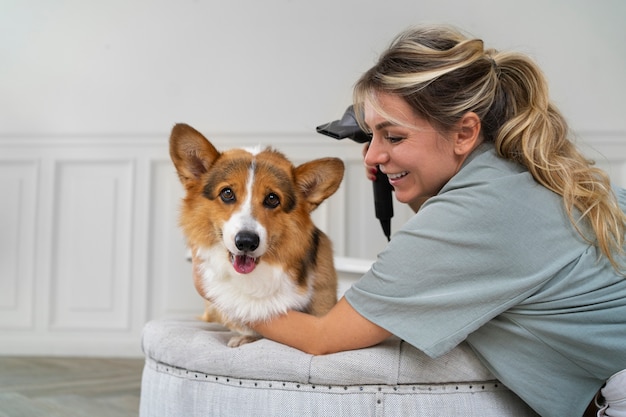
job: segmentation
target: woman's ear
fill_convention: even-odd
[[[481,128],[481,122],[479,116],[473,112],[467,112],[457,124],[457,128],[454,137],[454,149],[456,154],[460,156],[466,156],[476,148],[480,144],[481,140],[480,132]]]

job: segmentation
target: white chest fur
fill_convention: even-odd
[[[202,262],[201,266],[204,294],[228,319],[242,323],[246,323],[265,320],[277,315],[282,314],[291,309],[301,310],[308,305],[311,295],[311,287],[307,288],[304,292],[296,286],[292,279],[281,267],[269,265],[261,261],[251,273],[245,274],[239,274],[233,269],[226,251],[221,245],[197,252]]]

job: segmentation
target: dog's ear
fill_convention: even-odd
[[[208,170],[220,154],[212,144],[199,132],[187,124],[176,124],[173,128],[170,137],[170,156],[175,166],[181,181],[186,188],[196,183],[201,176],[208,171]]]
[[[344,164],[339,158],[322,158],[305,163],[299,166],[295,169],[296,183],[305,196],[309,206],[309,211],[313,210],[326,199],[336,192],[343,178],[344,172]]]

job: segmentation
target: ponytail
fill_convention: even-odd
[[[495,147],[499,156],[520,163],[526,167],[538,183],[563,197],[566,213],[579,234],[592,244],[597,245],[616,270],[623,268],[615,257],[624,254],[624,240],[626,217],[619,206],[611,188],[610,180],[605,172],[595,167],[592,161],[583,156],[568,137],[569,132],[565,119],[549,99],[547,82],[537,66],[526,56],[508,53],[495,56],[506,113],[503,118],[504,122],[495,135]],[[593,235],[585,235],[579,223],[585,218],[593,231]]]

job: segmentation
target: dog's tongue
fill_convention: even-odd
[[[245,274],[252,272],[256,266],[255,259],[251,257],[244,255],[234,255],[233,265],[235,269],[238,273]]]

